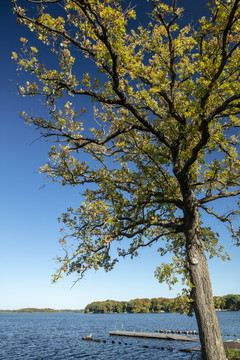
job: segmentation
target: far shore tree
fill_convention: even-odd
[[[24,71],[24,83],[19,84],[19,93],[25,96],[43,96],[49,111],[49,117],[22,112],[22,117],[52,143],[47,164],[40,171],[54,181],[82,189],[84,200],[77,209],[69,208],[61,217],[65,232],[60,242],[66,255],[59,259],[59,272],[55,274],[55,281],[64,274],[76,273],[80,279],[87,270],[103,268],[110,271],[121,256],[137,256],[140,249],[158,243],[160,255],[172,253],[172,262],[160,264],[155,273],[160,282],[166,281],[171,287],[181,278],[189,289],[189,300],[193,305],[199,329],[203,360],[227,360],[214,307],[207,257],[219,256],[225,259],[225,255],[216,229],[207,226],[205,221],[221,222],[227,226],[235,244],[239,246],[239,231],[235,217],[239,215],[240,173],[239,147],[240,107],[240,0],[211,0],[206,8],[206,15],[194,24],[185,25],[183,10],[175,0],[145,0],[149,10],[145,18],[147,25],[140,25],[137,11],[144,11],[144,1],[133,10],[130,1],[112,0],[12,0],[18,23],[25,24],[39,40],[32,44],[22,36],[22,52],[12,54],[18,65],[18,69]],[[118,248],[118,256],[112,256],[112,248],[116,249],[115,243]],[[92,112],[88,101],[89,97],[92,101]]]
[[[134,299],[127,302],[114,300],[98,301],[88,304],[85,308],[85,312],[87,313],[91,312],[96,313],[116,313],[127,312],[131,313],[162,312],[177,312],[182,313],[186,312],[187,308],[187,302],[185,297],[178,297],[173,299],[164,298],[142,299]],[[215,308],[227,311],[236,311],[240,310],[240,295],[229,294],[229,295],[214,297],[214,302]]]

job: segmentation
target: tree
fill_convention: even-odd
[[[226,301],[224,297],[214,297],[214,302],[215,308],[220,309],[225,309],[226,307],[225,308],[226,304]]]
[[[138,313],[142,312],[142,303],[141,299],[133,299],[135,300],[130,300],[127,304],[127,312],[132,313]]]
[[[227,295],[225,298],[225,305],[227,309],[234,311],[238,310],[239,301],[240,299],[239,295]]]
[[[154,299],[151,299],[151,311],[154,312],[159,312],[161,309],[161,300],[156,298],[152,298]]]
[[[59,273],[55,274],[55,281],[64,273],[77,273],[81,278],[88,269],[102,267],[110,271],[119,258],[112,258],[111,250],[114,243],[119,244],[118,256],[136,256],[140,249],[158,242],[161,255],[171,252],[174,258],[171,264],[163,264],[155,271],[159,281],[167,281],[171,287],[180,277],[189,285],[199,329],[203,359],[226,359],[215,311],[206,255],[225,257],[217,233],[203,222],[204,216],[214,217],[228,227],[236,245],[239,245],[239,231],[234,220],[239,213],[239,203],[234,201],[240,193],[239,171],[240,165],[238,150],[239,143],[240,81],[240,19],[239,0],[210,0],[208,16],[201,18],[197,24],[180,27],[183,9],[177,7],[177,0],[167,1],[151,0],[152,14],[148,27],[135,25],[135,10],[120,0],[28,0],[31,5],[29,11],[20,6],[21,0],[12,0],[18,23],[26,24],[56,57],[56,68],[50,69],[42,61],[35,46],[28,46],[27,39],[22,38],[23,54],[12,53],[20,70],[25,70],[35,78],[19,86],[19,92],[25,96],[41,95],[45,97],[49,112],[49,118],[22,113],[22,117],[40,131],[42,136],[54,143],[49,153],[49,161],[40,171],[54,181],[73,186],[87,185],[83,193],[85,200],[76,210],[70,208],[60,218],[66,232],[60,241],[67,255],[58,259],[60,263]],[[79,99],[85,100],[87,96],[93,100],[94,115],[80,107]],[[91,69],[93,73],[81,73],[81,65],[88,61]],[[232,199],[230,211],[226,208],[225,202],[218,206],[221,199]]]

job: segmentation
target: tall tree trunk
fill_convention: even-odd
[[[192,222],[192,227],[185,232],[186,240],[186,245],[188,260],[188,268],[191,282],[193,286],[191,294],[194,301],[193,304],[198,325],[202,351],[202,360],[226,360],[226,356],[220,331],[213,300],[212,288],[209,273],[207,261],[204,251],[202,240],[198,234],[198,214]]]
[[[177,173],[182,193],[184,205],[184,222],[186,243],[187,265],[191,283],[192,285],[191,296],[198,326],[202,353],[202,360],[226,360],[226,356],[215,308],[214,306],[212,288],[209,273],[207,260],[205,255],[203,243],[200,235],[199,214],[198,206],[193,189],[191,185],[191,177],[186,173]]]

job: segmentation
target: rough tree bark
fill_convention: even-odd
[[[200,341],[202,345],[202,360],[226,360],[226,356],[215,308],[214,306],[212,289],[207,260],[204,251],[203,241],[199,235],[199,214],[194,195],[191,191],[188,191],[187,200],[188,207],[185,208],[186,228],[185,234],[186,240],[186,247],[188,263],[187,265],[192,286],[191,297],[193,300],[193,306],[199,330]]]

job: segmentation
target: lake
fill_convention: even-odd
[[[53,360],[87,359],[92,360],[135,360],[155,360],[159,359],[170,360],[191,359],[192,355],[180,352],[180,349],[196,347],[199,343],[129,338],[111,337],[107,334],[111,330],[139,331],[154,332],[159,329],[168,330],[197,330],[195,318],[186,315],[162,313],[156,314],[92,314],[70,313],[3,313],[0,317],[0,359],[7,360]],[[224,341],[240,338],[240,312],[217,312],[219,322]],[[91,333],[93,337],[107,341],[99,343],[83,341],[81,336],[86,336]],[[172,352],[169,347],[173,348]]]

